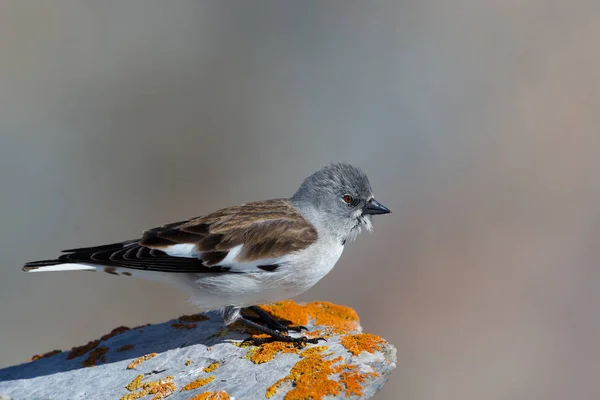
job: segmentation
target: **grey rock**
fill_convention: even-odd
[[[0,391],[2,398],[44,400],[61,399],[103,399],[136,398],[143,392],[158,391],[141,398],[189,399],[204,392],[225,392],[233,399],[283,399],[289,392],[289,398],[308,392],[316,399],[364,399],[372,397],[384,384],[396,364],[396,348],[374,335],[362,334],[358,320],[340,319],[344,323],[349,324],[344,332],[335,322],[327,325],[319,324],[314,305],[330,303],[311,303],[301,307],[292,302],[286,302],[299,309],[305,309],[309,319],[309,334],[328,333],[328,341],[299,348],[280,343],[264,345],[260,347],[239,344],[249,335],[233,328],[223,329],[221,316],[214,313],[205,314],[207,320],[193,321],[195,317],[131,329],[119,329],[84,348],[59,353],[0,370]],[[134,360],[155,353],[134,367],[130,365]],[[181,391],[184,387],[195,381],[197,388]]]

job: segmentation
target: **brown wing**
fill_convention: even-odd
[[[216,266],[224,259],[232,248],[243,245],[241,252],[236,256],[236,261],[243,262],[277,258],[294,251],[302,250],[312,244],[317,238],[317,230],[285,199],[277,199],[250,203],[223,209],[207,215],[145,231],[139,243],[142,246],[167,252],[172,246],[180,244],[193,244],[198,257],[207,266]]]

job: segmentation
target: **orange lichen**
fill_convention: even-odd
[[[117,349],[117,352],[123,352],[131,349],[135,347],[135,344],[127,344]]]
[[[235,322],[224,329],[217,333],[217,336],[223,336],[227,334],[229,330],[232,330],[241,332],[253,335],[253,337],[260,337],[260,335],[265,335],[260,331],[256,329],[252,328],[251,328],[243,324],[238,321],[239,322]]]
[[[210,319],[206,316],[201,314],[196,314],[192,315],[183,315],[178,318],[180,321],[185,322],[199,322],[204,321]]]
[[[67,360],[69,360],[83,355],[89,351],[95,349],[99,345],[101,341],[105,341],[115,336],[130,330],[130,328],[123,326],[114,329],[109,333],[104,335],[99,339],[89,342],[85,345],[80,346],[72,348],[70,352],[67,356]]]
[[[181,390],[182,391],[187,391],[196,389],[206,385],[213,381],[216,378],[213,376],[208,376],[210,377],[203,378],[199,378],[195,380],[184,386]]]
[[[104,335],[100,338],[101,341],[105,341],[117,335],[121,334],[130,330],[131,329],[125,326],[121,326],[114,329],[109,333]]]
[[[284,400],[294,400],[307,399],[320,400],[327,396],[336,396],[345,391],[346,398],[352,395],[362,396],[362,383],[370,376],[376,375],[376,373],[359,374],[357,366],[347,364],[335,365],[344,358],[340,356],[329,360],[325,359],[321,353],[328,346],[318,346],[307,349],[300,354],[301,359],[291,370],[289,375],[279,380],[267,389],[265,397],[269,398],[275,395],[285,382],[292,382],[293,388],[285,395]],[[339,380],[333,380],[328,377],[339,374]]]
[[[384,339],[374,335],[366,333],[359,333],[361,334],[350,335],[346,335],[341,338],[340,339],[341,344],[350,352],[354,355],[359,355],[362,351],[366,351],[370,353],[381,350],[382,347],[385,342]]]
[[[273,360],[275,356],[279,353],[298,353],[300,349],[293,343],[279,342],[271,342],[263,344],[258,347],[254,347],[249,350],[246,356],[246,358],[256,364],[261,364]]]
[[[212,363],[208,366],[204,368],[203,369],[204,372],[209,373],[217,369],[220,365],[219,363],[215,362],[213,363]]]
[[[311,356],[315,354],[316,353],[320,353],[329,348],[328,347],[328,346],[323,345],[321,346],[315,346],[307,349],[303,351],[300,355],[301,358],[303,358]]]
[[[230,397],[226,392],[222,391],[217,391],[219,392],[204,392],[197,395],[191,398],[190,400],[228,400],[231,398]]]
[[[188,330],[193,329],[197,327],[197,324],[195,323],[188,323],[190,324],[184,323],[173,323],[171,326],[177,329],[186,329]]]
[[[79,346],[77,347],[73,347],[70,352],[67,356],[67,360],[68,360],[81,356],[85,354],[89,351],[97,347],[100,342],[100,340],[89,341],[86,345]]]
[[[58,354],[62,352],[61,350],[54,350],[49,352],[48,352],[41,355],[36,355],[32,356],[31,361],[33,361],[48,357]]]
[[[91,367],[95,366],[98,362],[106,362],[106,359],[105,354],[110,350],[106,347],[98,347],[89,353],[88,357],[81,363],[85,367]]]
[[[171,381],[175,378],[172,375],[160,380],[144,383],[141,382],[143,375],[138,375],[126,388],[130,391],[141,389],[137,392],[127,394],[122,396],[120,400],[134,400],[139,399],[145,396],[153,394],[153,400],[160,400],[175,392],[177,386]]]
[[[188,366],[193,362],[191,360],[187,360],[185,363],[186,366]]]
[[[337,333],[347,332],[359,328],[359,318],[357,313],[352,308],[338,305],[328,302],[314,302],[307,305],[309,313],[315,317],[315,325],[323,325],[329,327],[334,327],[333,331]]]
[[[355,365],[346,365],[339,366],[339,368],[344,369],[349,369],[349,371],[345,371],[340,373],[339,381],[343,384],[346,390],[346,397],[353,395],[359,396],[359,397],[363,395],[363,388],[361,384],[370,376],[372,377],[380,375],[376,372],[366,373],[359,373]]]
[[[335,373],[333,365],[342,360],[342,356],[331,360],[325,360],[319,353],[314,353],[303,358],[293,367],[287,376],[279,380],[267,389],[265,397],[269,398],[275,395],[281,385],[288,381],[293,384],[293,388],[288,392],[284,398],[285,400],[308,399],[319,400],[328,395],[335,396],[341,393],[341,383],[329,379],[329,376]]]
[[[143,333],[144,331],[143,327],[144,328],[150,326],[150,324],[143,324],[145,325],[140,325],[133,328],[130,330],[136,330],[140,333]]]
[[[321,337],[327,338],[331,337],[331,334],[325,330],[318,329],[318,330],[311,331],[307,332],[304,333],[306,337],[311,338],[323,338]]]
[[[307,337],[313,338],[348,332],[359,328],[359,318],[355,311],[348,307],[336,305],[328,302],[314,302],[302,305],[290,300],[259,306],[274,318],[289,321],[293,326],[306,325],[313,321],[315,325],[325,326],[326,330],[317,330],[305,333]],[[279,342],[265,344],[248,352],[247,358],[256,363],[263,363],[272,360],[278,352],[296,353],[300,350],[291,344]],[[251,334],[253,338],[269,337],[235,322],[230,328],[242,330]]]
[[[356,312],[351,308],[334,304],[329,302],[313,302],[306,304],[299,304],[291,300],[287,300],[281,302],[259,306],[264,310],[271,314],[275,318],[288,320],[294,325],[308,325],[311,320],[314,320],[314,324],[327,326],[333,333],[341,333],[350,331],[358,328],[359,324],[359,318]]]
[[[299,304],[290,300],[267,305],[261,305],[261,307],[275,318],[279,319],[288,320],[293,325],[308,325],[312,320],[317,325],[326,326],[326,331],[320,330],[306,333],[308,337],[315,337],[326,336],[333,333],[344,333],[358,328],[359,321],[358,316],[355,311],[348,307],[341,306],[326,302],[314,302],[304,305]],[[270,361],[280,352],[287,353],[298,353],[300,349],[296,346],[290,343],[278,342],[264,344],[257,348],[252,348],[247,354],[247,358],[253,362],[258,364]],[[262,337],[265,335],[254,334],[253,337]]]
[[[153,358],[158,354],[156,353],[151,353],[138,358],[130,363],[127,367],[127,369],[133,369],[137,367],[145,361],[146,361]]]

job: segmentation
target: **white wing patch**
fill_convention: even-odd
[[[174,257],[178,257],[197,258],[200,253],[196,249],[194,244],[187,244],[177,244],[169,246],[164,248],[160,248],[161,251],[163,251],[170,256]]]
[[[280,265],[285,257],[270,259],[257,260],[249,262],[244,262],[242,263],[238,262],[234,262],[227,264],[220,263],[220,265],[230,267],[232,271],[239,272],[266,272],[258,268],[258,266]]]
[[[236,259],[239,254],[240,254],[243,247],[243,245],[238,245],[230,250],[225,258],[220,264],[226,265],[228,266],[233,263],[233,265],[237,263]]]
[[[257,268],[258,266],[279,264],[284,262],[285,257],[274,258],[243,262],[237,260],[238,256],[242,253],[243,245],[239,245],[229,250],[227,255],[222,261],[218,263],[219,266],[228,267],[233,271],[238,272],[255,272],[259,271],[264,272],[263,270]],[[197,258],[201,259],[202,253],[197,251],[194,244],[176,244],[160,249],[170,256],[176,257]]]
[[[232,271],[239,272],[258,272],[256,271],[265,272],[262,270],[257,268],[258,266],[279,264],[279,263],[283,262],[285,257],[258,260],[242,262],[238,261],[237,258],[242,252],[243,248],[243,245],[238,245],[230,250],[227,255],[222,261],[217,264],[220,266],[230,267]]]

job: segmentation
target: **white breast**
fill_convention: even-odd
[[[279,266],[274,272],[262,271],[251,273],[227,274],[196,274],[193,284],[192,302],[203,308],[218,308],[230,305],[246,306],[279,301],[297,296],[312,287],[332,269],[341,255],[344,247],[337,241],[325,241],[321,240],[301,251],[279,259]]]
[[[323,242],[319,241],[306,249],[298,253],[293,257],[291,257],[289,269],[290,277],[297,284],[306,286],[303,291],[311,287],[331,271],[339,259],[345,247],[339,243],[339,241]]]

